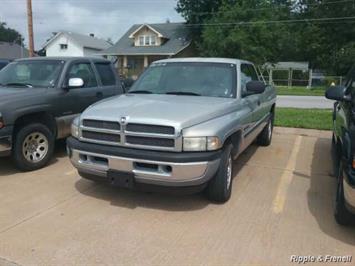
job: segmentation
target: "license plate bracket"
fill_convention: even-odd
[[[109,170],[107,174],[107,176],[110,181],[112,185],[127,188],[133,188],[135,183],[135,178],[133,173],[126,172],[114,170]]]

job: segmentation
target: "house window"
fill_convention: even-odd
[[[139,46],[155,46],[157,42],[157,39],[155,35],[142,35],[140,36],[139,37]]]
[[[60,49],[62,50],[66,50],[68,47],[68,45],[66,44],[60,44]]]
[[[152,46],[156,45],[156,36],[154,35],[149,36],[152,37],[150,39],[150,43]]]
[[[145,36],[145,45],[148,46],[150,45],[150,36]]]
[[[142,46],[144,45],[144,36],[139,36],[139,45]]]

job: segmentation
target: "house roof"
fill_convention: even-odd
[[[116,44],[106,50],[103,51],[99,54],[108,55],[174,55],[186,48],[191,44],[191,40],[188,28],[186,27],[184,23],[164,23],[160,24],[149,24],[149,27],[160,33],[166,40],[161,46],[134,46],[134,39],[129,37],[136,32],[146,24],[137,24],[132,26],[121,38]]]
[[[46,48],[47,46],[61,35],[63,34],[81,46],[87,48],[102,50],[109,48],[112,45],[105,41],[105,40],[90,36],[67,31],[63,31],[59,32],[49,40],[45,43],[43,47]]]
[[[28,57],[28,53],[29,54],[27,49],[15,43],[3,42],[0,41],[0,59],[13,60],[18,58],[27,57]]]

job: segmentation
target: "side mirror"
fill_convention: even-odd
[[[260,94],[264,92],[266,88],[266,86],[263,82],[259,81],[250,81],[246,84],[246,88],[247,92],[249,95],[254,94]]]
[[[350,97],[345,94],[346,88],[343,86],[330,86],[332,87],[328,88],[325,94],[325,97],[328,99],[338,101],[348,101],[352,99]]]
[[[84,81],[80,78],[70,78],[68,82],[68,88],[76,88],[83,87],[84,85]]]

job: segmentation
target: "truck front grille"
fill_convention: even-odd
[[[96,128],[106,129],[113,130],[120,130],[120,124],[117,122],[106,121],[90,120],[83,120],[83,126],[87,127]]]
[[[113,134],[103,133],[88,131],[83,130],[82,133],[82,137],[90,140],[101,141],[117,143],[120,143],[120,135]]]
[[[104,121],[100,120],[84,119],[81,126],[81,140],[89,142],[100,143],[117,146],[126,146],[144,149],[167,150],[175,150],[176,146],[176,141],[178,137],[176,134],[175,128],[171,126],[159,125],[152,125],[133,123],[123,124],[113,121]]]
[[[126,143],[130,144],[143,145],[147,146],[164,147],[174,147],[175,143],[173,139],[157,138],[144,137],[130,136],[126,136]]]
[[[131,123],[127,125],[126,130],[127,131],[133,132],[150,133],[159,134],[174,135],[175,133],[175,127],[165,126],[152,125],[138,124]]]

